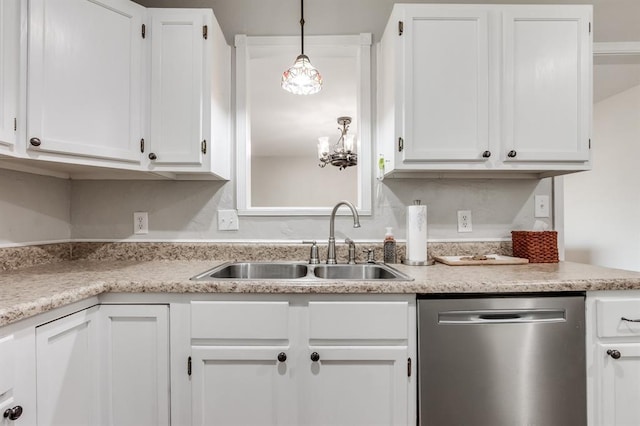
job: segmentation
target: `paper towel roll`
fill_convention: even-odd
[[[426,262],[427,258],[427,205],[413,205],[407,207],[406,224],[406,259],[411,262]]]

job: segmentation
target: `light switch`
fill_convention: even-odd
[[[236,210],[217,210],[218,224],[218,230],[222,231],[237,230],[239,229],[239,222],[237,212]]]

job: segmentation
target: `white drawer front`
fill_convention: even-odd
[[[309,339],[408,339],[408,302],[309,302]]]
[[[230,301],[210,302],[191,302],[191,337],[198,339],[289,339],[289,302],[240,302]]]
[[[597,324],[597,329],[598,337],[615,337],[640,336],[640,322],[633,322],[630,320],[640,320],[640,298],[632,299],[596,300]]]
[[[11,335],[0,338],[0,396],[14,387],[14,373],[15,351],[15,345],[13,335]]]

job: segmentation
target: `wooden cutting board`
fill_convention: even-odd
[[[529,263],[529,260],[525,258],[521,258],[491,254],[486,255],[487,260],[475,260],[470,256],[434,256],[434,259],[439,262],[452,266],[484,265],[510,265],[525,264]]]

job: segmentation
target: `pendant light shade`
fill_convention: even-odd
[[[319,72],[311,63],[309,59],[304,53],[304,31],[303,4],[303,0],[301,0],[301,17],[300,21],[301,29],[301,53],[296,59],[293,65],[285,71],[282,76],[281,86],[285,90],[294,94],[305,95],[318,93],[321,89],[322,85],[322,78]]]

